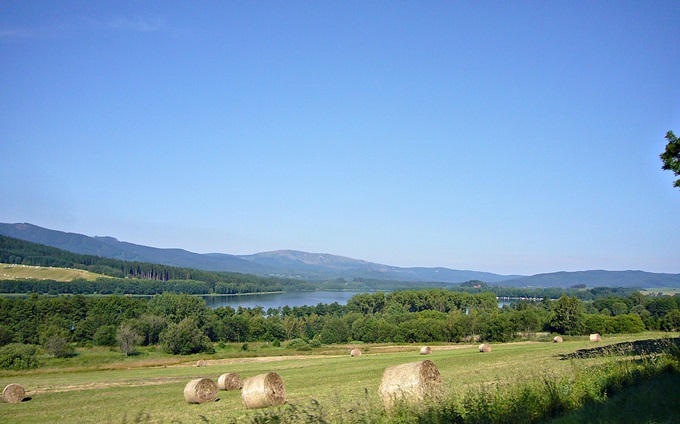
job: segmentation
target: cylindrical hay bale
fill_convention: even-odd
[[[425,346],[420,349],[420,354],[423,355],[431,354],[432,350],[431,347],[427,346]]]
[[[243,384],[242,380],[239,374],[235,373],[226,373],[221,375],[218,379],[217,383],[219,390],[238,390],[242,388]]]
[[[563,338],[560,336],[555,336],[553,340],[554,343],[561,343],[563,342]]]
[[[3,389],[2,396],[3,400],[7,403],[18,403],[22,402],[25,397],[25,388],[18,384],[9,384]]]
[[[195,366],[198,367],[203,367],[207,366],[207,364],[205,360],[198,360]]]
[[[267,406],[283,405],[286,401],[286,393],[283,379],[276,373],[271,372],[248,378],[243,381],[242,392],[242,399],[246,408],[251,409],[269,407]]]
[[[350,353],[351,356],[354,357],[361,356],[361,350],[357,348],[354,348]]]
[[[199,379],[192,380],[185,386],[184,393],[185,400],[189,403],[198,404],[215,401],[217,398],[218,388],[213,380],[206,378]]]
[[[481,344],[479,347],[479,351],[483,353],[486,353],[491,352],[491,347],[490,345],[485,343],[486,344]]]
[[[430,360],[415,362],[389,367],[384,370],[379,390],[380,397],[385,407],[389,409],[394,405],[396,401],[401,401],[409,403],[416,403],[421,402],[427,398],[437,400],[441,398],[443,394],[443,383],[439,372],[435,364]]]
[[[590,334],[590,341],[593,342],[599,342],[601,341],[601,337],[600,334],[596,333],[592,334]]]

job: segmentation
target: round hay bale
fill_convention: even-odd
[[[252,409],[285,404],[286,400],[286,393],[283,379],[276,373],[270,372],[268,373],[259,375],[245,379],[242,386],[242,399],[244,404],[247,409]]]
[[[242,388],[243,384],[242,380],[239,374],[235,373],[225,373],[218,378],[217,385],[220,390],[238,390]]]
[[[197,367],[203,367],[207,366],[207,364],[205,360],[198,360],[195,365]]]
[[[357,348],[354,348],[350,353],[350,355],[353,357],[357,357],[362,355],[361,350]]]
[[[3,400],[7,403],[18,403],[22,402],[25,397],[25,389],[21,385],[15,384],[9,384],[3,389],[2,396]]]
[[[400,401],[408,403],[419,403],[426,399],[438,400],[442,397],[444,388],[441,376],[435,364],[429,360],[415,362],[389,367],[384,370],[379,390],[380,397],[386,409],[394,406],[395,402]]]
[[[479,346],[479,352],[486,353],[491,352],[491,346],[488,344],[484,343]]]
[[[600,334],[596,333],[592,334],[590,334],[590,341],[593,342],[599,342],[601,341],[601,337]]]
[[[184,398],[189,403],[198,404],[215,401],[217,397],[218,390],[215,382],[207,378],[200,378],[188,382],[184,389]]]
[[[563,338],[560,336],[555,336],[553,340],[554,343],[561,343],[563,342]]]
[[[431,354],[432,350],[431,347],[427,346],[425,346],[420,349],[420,354],[422,355],[426,355]]]

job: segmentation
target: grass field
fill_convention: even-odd
[[[662,295],[673,296],[677,294],[680,294],[680,288],[671,288],[666,287],[662,288],[649,288],[642,290],[639,291],[644,295],[656,294],[661,293]]]
[[[101,278],[106,278],[106,276],[79,269],[65,268],[42,267],[10,264],[0,264],[0,280],[30,279],[45,280],[52,280],[65,282],[69,282],[79,278],[91,281]]]
[[[297,352],[279,348],[253,349],[250,354],[289,355],[277,356],[227,358],[238,354],[234,345],[211,356],[172,357],[146,349],[138,356],[123,360],[122,354],[104,349],[79,350],[76,357],[49,364],[45,368],[23,372],[0,372],[0,388],[13,382],[24,386],[30,399],[19,404],[0,403],[0,422],[24,423],[47,422],[93,423],[110,422],[228,422],[252,416],[255,412],[244,410],[239,391],[219,392],[219,402],[196,405],[187,404],[183,397],[183,387],[191,379],[205,377],[215,380],[225,372],[237,372],[244,378],[272,371],[277,372],[285,382],[288,402],[297,405],[309,405],[313,398],[326,410],[340,414],[349,410],[380,408],[378,389],[383,370],[388,366],[428,359],[436,364],[449,391],[462,392],[492,386],[511,384],[545,376],[572,373],[600,362],[602,358],[563,360],[559,355],[594,346],[584,337],[576,337],[559,344],[547,342],[525,342],[493,345],[492,353],[480,353],[476,345],[433,345],[432,355],[419,356],[419,346],[363,346],[365,354],[354,358],[349,356],[350,346],[335,346],[331,349],[314,351],[309,355],[296,355]],[[660,333],[646,333],[637,335],[621,335],[606,337],[601,344],[658,337]],[[193,366],[198,359],[206,359],[209,366],[198,368]]]

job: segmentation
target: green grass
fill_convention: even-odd
[[[661,288],[647,288],[643,290],[640,291],[643,295],[656,294],[660,293],[664,295],[672,296],[680,293],[680,288],[672,288],[665,287]]]
[[[594,346],[584,337],[569,339],[560,344],[546,342],[514,343],[493,345],[493,352],[486,354],[478,353],[477,346],[451,345],[433,346],[433,353],[426,357],[418,354],[419,346],[407,347],[405,351],[390,352],[388,346],[369,345],[368,353],[356,358],[349,357],[350,345],[312,351],[310,355],[295,357],[237,357],[246,354],[296,355],[300,352],[276,348],[261,349],[255,344],[245,353],[230,345],[211,356],[174,357],[156,352],[152,349],[143,349],[139,356],[123,360],[122,354],[105,349],[80,349],[76,358],[46,361],[45,368],[23,372],[0,372],[0,388],[12,382],[23,385],[31,399],[20,404],[0,404],[0,422],[26,423],[43,422],[185,422],[236,422],[261,417],[268,412],[244,410],[239,392],[219,392],[219,402],[191,406],[183,400],[183,386],[193,378],[206,377],[216,380],[222,373],[237,372],[244,378],[272,371],[279,373],[285,382],[288,401],[301,414],[307,414],[305,408],[323,409],[324,416],[337,418],[332,421],[350,421],[348,417],[365,410],[368,417],[382,417],[378,388],[383,370],[388,366],[427,359],[436,363],[451,396],[460,398],[471,392],[540,380],[547,375],[572,375],[606,361],[603,357],[564,361],[559,355]],[[645,333],[640,335],[624,335],[605,337],[605,343],[656,337],[660,334]],[[219,361],[201,369],[193,366],[198,358]]]
[[[573,424],[584,423],[611,424],[628,423],[632,424],[645,423],[680,423],[680,374],[674,373],[665,373],[642,383],[627,388],[603,402],[591,403],[578,410],[563,417],[550,421],[550,424]]]
[[[60,268],[32,266],[9,264],[0,263],[0,280],[30,279],[43,280],[52,280],[65,282],[69,282],[75,279],[84,279],[92,282],[98,278],[108,278],[107,276],[94,273],[84,270],[69,268]]]

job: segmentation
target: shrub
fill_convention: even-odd
[[[309,346],[313,348],[318,348],[322,346],[322,344],[320,340],[318,339],[313,339],[309,342]]]
[[[297,338],[288,342],[285,347],[287,349],[306,350],[310,350],[311,348],[308,343],[304,340],[299,338]]]
[[[75,349],[69,342],[69,335],[67,330],[59,329],[52,327],[48,330],[45,330],[42,339],[42,344],[45,350],[56,358],[64,358],[72,356],[75,354]]]
[[[34,345],[28,345],[17,343],[10,343],[0,348],[0,369],[6,369],[19,370],[36,368],[40,365],[38,357],[39,353],[39,348]]]

